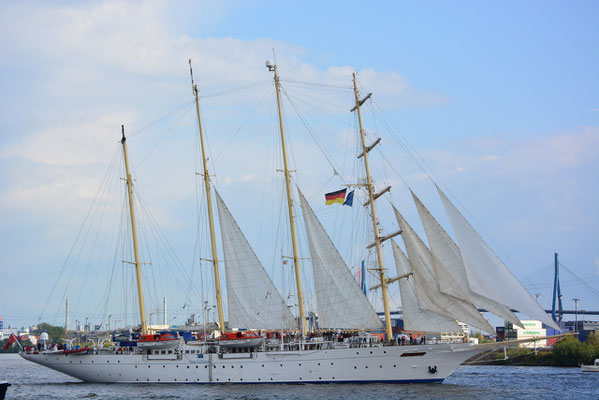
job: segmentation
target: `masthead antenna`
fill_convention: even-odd
[[[189,59],[189,64],[191,80],[192,88],[192,94],[196,95],[195,94],[195,90],[196,92],[197,88],[194,82],[193,76],[192,63],[191,59]]]

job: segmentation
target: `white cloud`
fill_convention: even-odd
[[[37,163],[56,166],[67,166],[88,165],[98,163],[106,164],[110,157],[110,153],[119,138],[118,132],[121,124],[127,124],[134,120],[134,112],[114,112],[101,115],[97,118],[61,124],[60,126],[51,127],[32,132],[25,136],[22,140],[0,152],[0,157],[5,158],[19,157]]]
[[[499,156],[492,154],[488,154],[490,155],[484,155],[482,158],[483,161],[495,161],[499,160]]]

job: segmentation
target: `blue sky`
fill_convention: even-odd
[[[276,202],[281,198],[272,190],[270,177],[280,167],[272,121],[273,100],[264,63],[275,47],[283,79],[349,85],[351,71],[357,71],[364,91],[373,92],[376,105],[443,180],[516,275],[526,280],[547,281],[544,271],[558,251],[564,264],[590,283],[599,283],[599,187],[596,176],[599,165],[599,5],[593,1],[463,2],[213,2],[111,1],[99,2],[26,2],[0,4],[0,83],[0,221],[0,318],[19,326],[41,319],[62,323],[55,311],[60,309],[61,295],[46,300],[115,150],[121,123],[133,132],[191,100],[186,59],[191,58],[203,94],[260,82],[260,86],[234,95],[203,98],[203,110],[218,188],[269,271],[277,270],[277,256],[286,250],[266,231],[269,224],[277,225]],[[188,108],[174,119],[145,130],[129,139],[140,190],[187,271],[191,274],[195,234],[194,117]],[[346,235],[332,226],[336,219],[360,218],[320,206],[320,191],[338,188],[319,152],[286,105],[296,177],[341,248],[349,248]],[[434,213],[443,214],[430,184],[397,144],[384,138],[385,152]],[[395,183],[390,200],[405,206],[406,217],[422,233],[406,187],[380,163],[378,171],[386,175],[379,181]],[[321,133],[323,142],[340,163],[345,153],[331,149],[347,126],[331,123],[332,134]],[[573,288],[570,297],[581,296],[581,308],[599,308],[596,295]],[[87,305],[104,301],[99,294],[76,308],[80,319],[92,312]],[[330,102],[351,104],[351,92],[333,93]],[[166,287],[174,311],[183,305]],[[367,125],[372,130],[380,128],[367,112]],[[245,118],[264,96],[255,114],[243,125]],[[335,116],[348,122],[349,113],[337,110]],[[157,304],[162,295],[157,289],[153,301]],[[288,278],[278,281],[289,290]]]

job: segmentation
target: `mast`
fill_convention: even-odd
[[[301,280],[297,241],[293,208],[293,204],[291,191],[290,172],[288,165],[285,134],[282,117],[282,113],[280,91],[280,83],[277,66],[268,60],[266,64],[270,71],[274,71],[274,77],[277,99],[278,111],[280,127],[284,171],[286,186],[290,227],[293,251],[293,258],[299,307],[300,326],[303,337],[306,332],[306,324],[302,286]]]
[[[124,132],[124,125],[122,125],[122,137],[121,142],[123,149],[126,172],[126,179],[128,191],[129,205],[134,253],[135,261],[138,296],[138,300],[140,317],[141,333],[145,336],[148,332],[145,316],[145,307],[142,286],[141,268],[140,264],[136,227],[134,208],[132,185],[132,180],[129,165],[127,148],[125,135]]]
[[[191,59],[189,59],[192,87],[195,98],[196,109],[198,122],[202,154],[203,168],[203,174],[205,189],[207,205],[209,224],[211,242],[212,258],[213,263],[216,298],[219,321],[219,328],[221,332],[225,329],[222,301],[220,279],[218,264],[218,258],[214,224],[210,186],[210,180],[207,163],[204,140],[203,129],[200,110],[198,88],[193,79],[193,75],[191,63]]]
[[[374,244],[376,248],[378,268],[374,269],[379,273],[380,284],[382,291],[385,319],[385,328],[387,341],[391,341],[392,337],[391,320],[388,299],[387,280],[385,274],[385,269],[383,264],[382,247],[382,241],[391,237],[391,235],[381,239],[376,210],[375,200],[388,189],[383,190],[380,194],[375,193],[370,172],[368,153],[380,140],[378,140],[371,146],[366,146],[365,132],[363,126],[360,107],[372,94],[368,94],[364,99],[360,100],[357,85],[355,73],[353,73],[353,82],[355,98],[355,106],[352,111],[356,110],[358,116],[359,126],[362,148],[362,152],[358,157],[363,157],[367,181],[366,185],[368,190],[369,200],[374,231]]]

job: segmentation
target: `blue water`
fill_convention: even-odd
[[[6,380],[13,384],[7,391],[7,399],[79,399],[83,398],[98,399],[203,399],[209,400],[224,399],[297,399],[301,400],[332,399],[404,399],[408,398],[427,399],[516,399],[522,400],[535,399],[599,399],[599,373],[583,373],[577,368],[486,366],[464,366],[459,368],[442,384],[354,384],[246,385],[146,384],[100,384],[84,383],[62,374],[21,359],[18,355],[0,355],[0,380]]]

